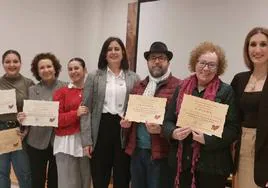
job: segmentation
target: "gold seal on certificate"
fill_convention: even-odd
[[[129,121],[140,122],[145,123],[146,121],[149,123],[162,124],[163,122],[165,112],[165,108],[167,99],[165,98],[152,97],[148,96],[134,95],[129,95],[128,107],[127,108],[125,119],[128,119]]]
[[[24,104],[23,111],[26,115],[26,118],[23,120],[22,125],[29,126],[43,126],[54,127],[58,127],[58,120],[59,106],[59,102],[57,101],[49,101],[31,100],[24,100]]]
[[[0,90],[0,114],[6,114],[13,113],[17,113],[16,98],[16,96],[15,89],[11,89],[9,90]]]
[[[14,129],[9,129],[0,131],[0,154],[7,153],[18,150],[21,150],[22,148],[21,139],[19,135],[17,134],[18,128],[12,128]]]
[[[226,115],[228,110],[229,105],[222,104],[208,100],[193,96],[184,94],[183,100],[181,106],[180,112],[178,116],[177,125],[177,126],[182,127],[191,127],[193,131],[194,130],[197,130],[202,132],[205,134],[210,135],[214,135],[221,138],[224,126],[225,120]]]

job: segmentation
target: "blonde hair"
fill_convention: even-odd
[[[218,58],[218,64],[217,75],[219,75],[223,74],[227,66],[227,61],[225,57],[225,53],[223,49],[219,46],[214,44],[211,42],[206,41],[201,43],[198,46],[193,49],[190,55],[189,65],[189,69],[191,72],[195,72],[196,63],[197,63],[200,56],[208,52],[215,52]]]

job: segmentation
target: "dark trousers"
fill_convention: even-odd
[[[27,145],[27,152],[28,152],[31,169],[32,175],[32,187],[35,188],[45,188],[45,184],[47,179],[47,188],[57,188],[58,186],[57,173],[57,169],[55,157],[53,154],[53,149],[51,145],[49,145],[47,149],[41,150],[34,148],[29,145]]]
[[[121,130],[119,122],[121,118],[117,115],[113,115],[108,113],[102,114],[100,123],[98,137],[96,145],[94,149],[93,154],[91,161],[91,168],[93,184],[93,188],[106,188],[108,187],[111,175],[111,170],[113,173],[113,188],[129,188],[130,174],[130,159],[128,155],[124,151],[121,147],[120,130]]]
[[[202,172],[196,172],[196,188],[225,188],[226,181],[227,177],[222,175],[213,174]],[[190,170],[182,172],[182,173],[180,177],[180,188],[191,188],[192,179],[192,175],[190,172]]]
[[[172,183],[173,183],[171,178],[169,175],[170,171],[169,171],[167,158],[157,159],[152,159],[152,157],[151,150],[147,149],[143,149],[137,148],[136,149],[131,158],[131,187],[134,188],[173,188]]]

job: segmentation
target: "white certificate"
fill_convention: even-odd
[[[0,131],[0,154],[7,153],[18,150],[21,150],[22,148],[21,139],[19,135],[17,134],[18,128],[14,128],[12,129],[4,130]]]
[[[180,112],[178,115],[177,126],[184,127],[191,127],[193,131],[194,130],[197,130],[209,135],[214,135],[218,137],[222,136],[223,129],[224,127],[225,119],[228,109],[229,106],[225,104],[222,104],[208,100],[193,96],[184,94],[183,100],[181,106]]]
[[[58,122],[59,106],[59,102],[57,101],[50,101],[30,100],[24,100],[23,112],[26,114],[26,117],[22,123],[22,125],[29,126],[33,126],[52,127],[58,127]]]
[[[0,114],[6,114],[13,113],[17,113],[16,98],[16,94],[15,89],[11,89],[9,90],[0,90]]]
[[[125,119],[128,119],[129,121],[140,122],[145,123],[146,121],[149,123],[162,124],[163,122],[165,112],[165,108],[167,99],[165,98],[151,97],[147,96],[135,95],[129,95],[128,107],[127,108]]]

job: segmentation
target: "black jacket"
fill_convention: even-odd
[[[233,169],[233,162],[230,147],[234,140],[238,139],[240,128],[238,123],[236,114],[234,93],[231,87],[225,83],[221,82],[220,87],[216,95],[216,102],[229,105],[222,137],[223,138],[219,138],[215,136],[211,136],[205,135],[205,145],[201,145],[200,156],[197,166],[197,171],[210,173],[211,174],[216,174],[225,176],[229,176]],[[176,112],[176,102],[180,87],[175,92],[173,98],[171,102],[166,113],[163,125],[163,132],[166,138],[170,141],[171,145],[169,160],[171,166],[177,168],[177,160],[176,156],[178,145],[178,141],[172,139],[172,134],[176,126],[177,117]],[[185,146],[192,146],[189,143],[189,138],[191,143],[191,134],[183,142],[183,159],[189,159],[186,155],[191,156],[191,149],[186,149]],[[188,168],[187,166],[192,164],[188,160],[183,160],[182,167],[183,169]],[[198,92],[194,90],[193,95],[194,95]]]
[[[259,186],[264,187],[266,183],[267,181],[268,183],[268,80],[267,78],[263,87],[261,99],[259,107],[258,117],[257,124],[256,140],[255,145],[255,151],[254,172],[254,177],[255,183]],[[239,107],[239,101],[243,93],[252,72],[249,71],[247,72],[238,73],[233,79],[231,84],[235,92],[237,104]],[[239,116],[240,124],[243,120],[243,114],[240,109],[239,112]],[[239,150],[237,150],[236,153],[236,158],[240,157],[239,156]]]

